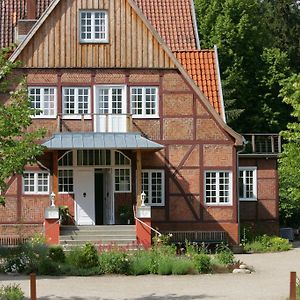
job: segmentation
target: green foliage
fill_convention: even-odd
[[[282,82],[281,96],[283,97],[283,101],[293,108],[292,115],[297,122],[289,123],[286,130],[280,133],[286,142],[283,146],[283,150],[280,157],[279,162],[280,192],[280,210],[281,222],[286,225],[296,227],[300,226],[300,170],[299,166],[300,162],[300,151],[299,153],[300,142],[300,74],[294,75]]]
[[[67,257],[67,260],[69,264],[74,266],[74,267],[86,269],[96,267],[99,265],[99,259],[98,255],[97,250],[94,245],[90,243],[86,243],[83,248],[78,248],[80,247],[74,248],[72,249]]]
[[[229,248],[227,245],[221,244],[219,245],[218,245],[216,249],[215,260],[221,264],[224,265],[232,264],[236,261],[234,259],[234,255],[233,253]]]
[[[12,80],[17,78],[16,74],[13,74],[13,69],[17,67],[18,64],[12,63],[7,60],[10,49],[1,49],[0,52],[0,123],[0,188],[3,192],[7,187],[6,183],[8,178],[17,173],[22,173],[23,169],[26,164],[36,162],[35,157],[43,153],[43,147],[36,142],[43,137],[45,131],[42,129],[36,131],[28,132],[25,130],[31,125],[31,116],[34,112],[30,106],[26,85],[24,79],[18,79],[19,84],[17,88],[11,86],[16,83]],[[5,205],[5,200],[4,196],[0,196],[0,204]],[[6,101],[1,99],[2,97],[7,100],[6,105],[2,104]]]
[[[162,275],[168,275],[172,274],[172,269],[174,262],[174,257],[164,256],[166,257],[160,257],[157,269],[157,274]]]
[[[69,211],[69,207],[67,206],[59,206],[59,212],[60,220],[62,225],[69,225],[71,221],[71,216]]]
[[[281,237],[263,235],[255,238],[254,241],[245,244],[244,246],[244,250],[248,252],[259,252],[257,253],[264,252],[273,252],[286,251],[291,250],[292,246],[287,239],[279,238]]]
[[[60,263],[64,263],[66,258],[65,254],[62,247],[60,246],[53,246],[49,248],[49,253],[48,255],[49,257],[52,261]]]
[[[173,261],[172,270],[172,274],[175,275],[180,275],[193,274],[197,273],[193,261],[192,261],[188,259],[185,258],[181,259],[176,259]]]
[[[195,255],[192,257],[197,270],[200,273],[208,273],[211,271],[212,267],[212,262],[210,257],[206,254],[201,253],[196,255]]]
[[[151,256],[149,251],[138,251],[136,254],[130,257],[131,262],[130,263],[130,274],[135,275],[142,275],[149,274],[150,272],[151,260]]]
[[[119,251],[111,250],[113,251],[106,252],[102,252],[99,259],[101,268],[104,272],[104,273],[111,274],[128,274],[130,269],[130,261],[127,253]]]
[[[279,95],[279,81],[291,75],[292,72],[299,71],[300,45],[300,13],[299,4],[294,0],[275,1],[271,0],[195,0],[195,4],[200,38],[202,48],[211,48],[217,44],[219,55],[223,90],[227,121],[236,130],[242,132],[277,132],[285,128],[287,123],[290,119],[289,110]]]
[[[153,243],[155,247],[159,245],[170,245],[171,243],[172,234],[162,234],[160,235],[155,235],[152,239]]]
[[[23,300],[24,298],[24,293],[18,284],[11,284],[13,285],[8,285],[4,286],[4,285],[0,287],[0,300]]]

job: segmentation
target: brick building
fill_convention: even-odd
[[[162,232],[225,232],[232,244],[239,244],[239,224],[243,221],[253,224],[259,224],[260,230],[278,233],[278,181],[276,167],[276,155],[280,150],[278,136],[250,136],[245,152],[244,138],[226,125],[217,53],[216,49],[206,50],[200,49],[193,3],[189,0],[135,0],[31,0],[13,1],[3,0],[0,5],[0,46],[5,47],[15,41],[18,45],[11,57],[12,61],[20,60],[22,64],[18,71],[27,76],[28,91],[33,107],[39,109],[29,130],[44,126],[48,130],[43,143],[48,148],[35,166],[26,166],[23,175],[15,175],[9,181],[9,187],[6,193],[6,207],[0,207],[0,236],[27,234],[42,230],[44,219],[44,210],[49,204],[49,195],[54,192],[56,205],[68,205],[75,225],[120,224],[120,208],[131,207],[141,201],[141,193],[146,192],[146,205],[151,206],[153,226]]]

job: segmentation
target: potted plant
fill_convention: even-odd
[[[127,205],[121,205],[118,210],[119,219],[121,224],[131,224],[132,222],[133,216],[132,209]]]

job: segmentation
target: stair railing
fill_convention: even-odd
[[[147,224],[141,220],[136,216],[136,206],[133,206],[133,209],[134,219],[142,224],[154,232],[159,236],[163,235],[157,230]]]

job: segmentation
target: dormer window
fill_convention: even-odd
[[[88,11],[80,11],[80,42],[85,43],[108,43],[108,16],[107,11],[101,10],[90,10]]]

